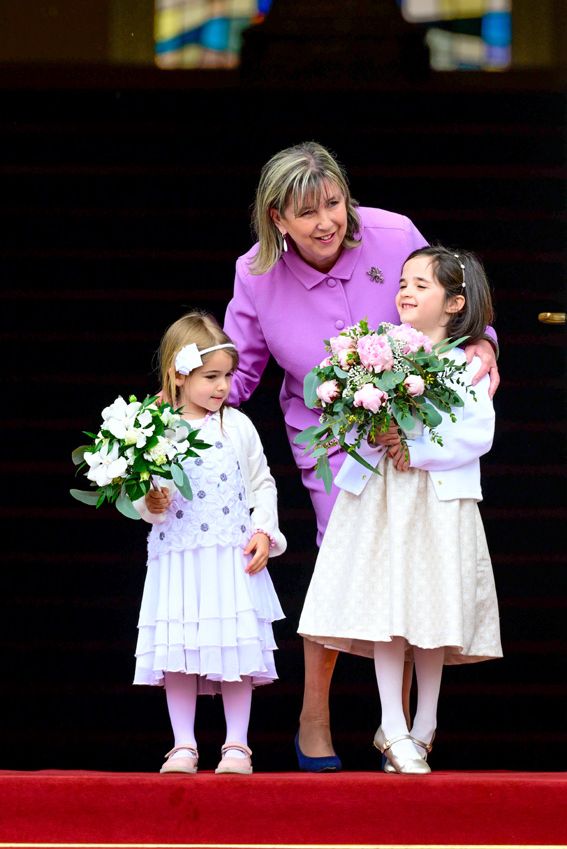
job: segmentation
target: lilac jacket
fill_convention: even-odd
[[[303,399],[303,381],[306,373],[326,356],[323,341],[339,333],[344,328],[366,317],[372,326],[382,321],[400,322],[393,300],[398,290],[402,264],[410,252],[428,242],[406,216],[383,210],[360,207],[358,211],[361,221],[361,244],[356,248],[344,250],[331,272],[323,273],[307,265],[291,247],[267,274],[255,275],[250,273],[248,264],[257,251],[257,244],[237,260],[234,292],[226,312],[224,328],[239,350],[240,366],[233,379],[230,402],[237,406],[249,398],[259,382],[271,354],[285,372],[280,394],[280,402],[296,463],[301,468],[311,467],[314,461],[292,442],[297,432],[318,422],[318,412],[305,407]]]

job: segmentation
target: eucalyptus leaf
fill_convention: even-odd
[[[315,425],[307,428],[302,431],[295,436],[293,440],[294,444],[307,444],[311,442],[316,438],[318,433],[320,430],[320,426],[315,426]]]
[[[392,407],[392,413],[397,423],[402,430],[407,433],[411,432],[415,428],[416,420],[408,411],[401,408],[393,402]]]
[[[83,461],[85,452],[89,450],[90,446],[86,446],[82,445],[84,446],[80,446],[73,450],[72,455],[72,461],[74,465],[80,465]]]
[[[337,377],[344,380],[348,377],[348,372],[344,371],[344,370],[337,366],[334,366],[334,372]]]
[[[184,479],[184,474],[183,470],[178,464],[172,463],[169,470],[171,473],[172,478],[178,488],[183,487]]]
[[[426,403],[421,406],[422,417],[427,427],[432,428],[438,426],[442,421],[442,416],[435,407],[428,403]]]
[[[315,458],[319,458],[326,455],[327,454],[327,450],[325,446],[322,445],[317,447],[313,450],[312,455]]]
[[[135,508],[130,498],[123,488],[115,502],[115,505],[119,512],[128,518],[139,520],[141,516]]]
[[[320,378],[314,370],[310,370],[304,378],[304,384],[303,388],[305,405],[309,408],[313,408],[319,401],[316,390],[321,383]]]
[[[373,382],[375,386],[383,391],[388,392],[396,386],[403,382],[406,376],[404,372],[385,371],[380,378],[374,378]]]
[[[183,469],[181,469],[182,479],[180,483],[174,476],[174,480],[180,493],[188,500],[192,500],[193,496],[192,490],[189,478]],[[172,474],[174,470],[180,467],[172,466]]]
[[[315,476],[319,478],[323,481],[327,495],[331,492],[333,480],[333,477],[328,458],[326,454],[324,456],[319,458],[315,467]]]
[[[451,409],[451,406],[446,400],[441,397],[430,395],[428,397],[428,402],[435,407],[443,412],[449,413]],[[424,402],[419,404],[422,406]]]
[[[76,489],[69,490],[71,496],[80,502],[81,502],[90,506],[95,506],[98,500],[99,496],[98,490],[94,491],[84,491]]]

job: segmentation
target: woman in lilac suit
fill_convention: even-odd
[[[233,296],[227,308],[224,328],[238,348],[240,363],[232,384],[230,401],[237,406],[248,399],[258,384],[271,354],[284,371],[280,402],[293,455],[314,506],[317,522],[317,544],[321,541],[338,489],[327,494],[320,479],[314,477],[313,462],[293,440],[299,431],[318,422],[318,413],[306,407],[303,400],[303,376],[326,355],[322,342],[364,317],[372,327],[383,321],[399,323],[394,301],[398,289],[400,270],[408,254],[428,243],[410,220],[403,215],[379,209],[359,207],[351,197],[345,172],[327,149],[314,142],[307,142],[278,152],[263,166],[257,191],[252,221],[259,241],[237,261]],[[337,653],[305,638],[304,643],[305,672],[304,697],[299,730],[295,743],[300,769],[315,772],[340,770],[342,765],[334,751],[330,732],[329,690]],[[468,361],[476,354],[483,363],[474,382],[490,371],[492,396],[500,382],[494,349],[495,335],[491,327],[486,329],[487,338],[477,340],[466,347]],[[339,450],[330,457],[334,476],[345,458]]]

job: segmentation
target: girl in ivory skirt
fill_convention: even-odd
[[[383,714],[373,743],[385,756],[385,772],[429,773],[428,755],[436,732],[438,703],[443,665],[469,663],[502,657],[498,606],[490,557],[477,504],[481,499],[479,457],[490,449],[494,432],[494,413],[487,374],[474,388],[476,398],[465,392],[464,407],[455,409],[456,422],[446,414],[436,430],[443,441],[442,446],[421,432],[408,438],[409,452],[403,447],[396,423],[376,439],[374,464],[380,474],[372,474],[349,455],[334,481],[340,490],[322,543],[297,630],[305,637],[332,648],[373,658]],[[481,264],[472,254],[428,246],[411,253],[403,267],[396,303],[401,320],[427,335],[434,344],[446,338],[479,337],[492,317],[490,291]],[[417,682],[417,709],[409,723],[402,702],[404,660],[413,657]],[[460,379],[469,385],[480,364],[473,358]],[[465,362],[465,352],[455,347],[449,355],[458,362]]]

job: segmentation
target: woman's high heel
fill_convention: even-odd
[[[388,761],[384,768],[384,772],[394,772],[402,774],[426,774],[432,772],[424,758],[420,757],[416,749],[416,757],[403,759],[397,756],[393,750],[393,746],[402,740],[408,739],[413,742],[413,738],[408,734],[399,735],[390,740],[387,739],[381,727],[379,727],[374,737],[373,745],[385,755]]]
[[[321,773],[322,772],[338,772],[342,770],[342,764],[340,758],[336,755],[322,756],[314,757],[305,755],[300,748],[299,743],[299,731],[295,737],[294,743],[300,771]]]

